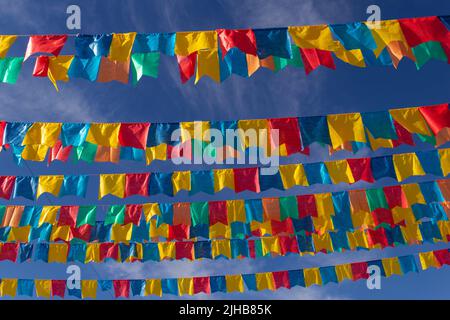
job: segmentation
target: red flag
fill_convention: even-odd
[[[92,226],[88,224],[86,224],[79,227],[73,228],[71,228],[72,237],[78,239],[88,242],[90,240],[91,236]]]
[[[187,56],[178,56],[177,54],[177,59],[179,68],[180,76],[182,83],[186,83],[195,73],[195,68],[197,56],[197,52],[194,52]]]
[[[374,179],[372,174],[370,158],[361,158],[357,159],[347,159],[347,161],[349,165],[355,181],[359,181],[363,180],[373,184],[374,180]]]
[[[195,259],[194,258],[194,242],[190,242],[186,241],[187,242],[176,242],[175,245],[176,256],[176,260],[179,260],[185,258],[191,260]]]
[[[449,104],[448,104],[434,105],[436,106],[419,107],[420,112],[435,135],[439,133],[443,128],[450,128],[450,115]]]
[[[274,271],[276,272],[272,272],[275,285],[275,288],[278,289],[282,287],[287,288],[289,289],[290,287],[289,275],[288,271]]]
[[[58,226],[63,226],[67,225],[72,227],[76,227],[76,223],[79,207],[77,206],[61,206],[60,211],[58,222]]]
[[[270,134],[272,146],[280,146],[284,144],[288,155],[303,151],[302,150],[302,144],[300,136],[300,130],[297,118],[281,118],[277,119],[269,119],[269,124]],[[279,141],[274,141],[272,134],[272,130],[278,130],[278,137]]]
[[[114,294],[116,299],[118,297],[123,297],[128,298],[129,296],[130,288],[129,284],[129,280],[113,280]]]
[[[50,151],[48,159],[48,163],[50,163],[56,160],[59,160],[65,162],[67,161],[70,155],[73,146],[69,146],[63,147],[61,142],[59,139],[51,149],[50,147]]]
[[[400,146],[402,144],[406,144],[414,146],[414,141],[411,133],[397,122],[394,119],[394,125],[398,139],[392,141],[394,147]]]
[[[281,236],[280,238],[279,236],[280,247],[281,251],[280,249],[282,255],[286,255],[288,253],[300,253],[297,240],[295,237],[285,236]]]
[[[64,298],[66,285],[66,280],[51,280],[51,293],[52,297],[57,296]]]
[[[9,199],[10,199],[13,188],[15,184],[16,177],[14,176],[0,176],[0,197],[8,200]]]
[[[249,240],[248,243],[249,253],[249,257],[255,259],[253,258],[257,258],[256,257],[255,240]]]
[[[194,277],[193,280],[194,290],[194,294],[196,294],[202,292],[207,293],[205,294],[210,294],[210,279],[207,275],[207,277]]]
[[[126,174],[125,181],[125,197],[128,197],[133,195],[137,195],[148,196],[148,185],[150,174],[148,173],[142,173],[140,174]]]
[[[317,49],[310,49],[300,48],[300,51],[305,69],[306,74],[308,74],[317,68],[322,65],[331,69],[336,69],[332,55],[330,51],[321,50]]]
[[[315,199],[314,195],[298,195],[297,197],[297,201],[299,213],[299,218],[303,218],[308,216],[317,217],[318,215]]]
[[[142,213],[142,205],[140,204],[127,204],[126,207],[125,213],[124,224],[132,223],[135,225],[139,225]]]
[[[374,247],[375,245],[380,244],[382,248],[388,247],[389,243],[389,242],[384,228],[380,228],[376,230],[368,229],[367,233],[368,243],[370,247]]]
[[[171,240],[175,239],[176,240],[184,240],[189,239],[190,233],[190,226],[186,225],[180,225],[182,224],[178,225],[174,225],[174,226],[169,225],[169,233],[168,238]]]
[[[132,147],[145,150],[146,146],[148,133],[150,125],[150,123],[121,123],[119,131],[119,141],[121,146],[128,147]]]
[[[226,201],[213,201],[208,203],[208,207],[210,216],[210,226],[214,225],[219,222],[225,225],[228,225],[227,210],[227,208]]]
[[[450,32],[437,16],[433,16],[431,17],[427,17],[403,19],[398,20],[406,40],[410,47],[415,47],[425,42],[434,41],[440,42],[448,58],[448,62],[450,63]]]
[[[387,202],[390,209],[392,209],[396,207],[406,208],[408,207],[408,203],[405,195],[401,186],[388,186],[383,188],[384,193],[386,197]]]
[[[390,209],[382,208],[377,208],[371,213],[375,224],[377,226],[383,223],[392,226],[394,225],[394,222],[392,213]]]
[[[49,61],[49,57],[47,56],[38,56],[36,59],[34,68],[33,73],[32,75],[35,77],[47,77],[48,75]]]
[[[357,263],[351,263],[351,267],[354,281],[361,279],[366,279],[370,276],[369,275],[367,272],[368,265],[367,262],[359,262]]]
[[[283,221],[271,220],[272,235],[287,234],[295,234],[294,225],[293,227],[292,220],[289,218]]]
[[[259,193],[260,191],[258,168],[234,168],[233,170],[235,186],[235,192],[239,193],[243,191],[248,190]]]
[[[119,245],[114,243],[101,243],[99,248],[100,254],[100,261],[104,261],[106,258],[110,258],[116,261],[118,260],[119,254]]]
[[[67,35],[33,35],[35,36],[30,36],[26,51],[24,58],[25,60],[33,54],[38,53],[48,53],[53,55],[58,56],[64,45],[67,39]]]
[[[221,50],[223,54],[221,59],[223,59],[229,50],[234,47],[239,48],[242,52],[256,56],[257,54],[256,41],[255,36],[253,30],[250,29],[236,30],[218,29],[217,31]]]
[[[450,265],[450,254],[449,249],[444,249],[440,250],[432,251],[437,261],[439,262],[440,266],[446,265]]]
[[[2,243],[0,247],[0,261],[9,260],[13,262],[15,262],[17,258],[19,243]]]

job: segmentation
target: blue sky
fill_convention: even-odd
[[[34,58],[26,62],[17,84],[0,86],[0,118],[13,121],[81,121],[86,122],[224,120],[252,118],[318,115],[333,113],[373,111],[403,106],[426,105],[449,101],[450,69],[443,62],[431,61],[418,72],[411,61],[402,61],[398,70],[382,67],[359,69],[336,61],[337,70],[319,69],[307,77],[301,69],[287,69],[275,74],[268,70],[260,70],[249,79],[234,76],[219,85],[205,78],[198,84],[180,84],[176,60],[170,57],[162,57],[159,79],[143,78],[137,87],[115,83],[91,83],[76,79],[61,85],[58,94],[47,78],[31,78]],[[206,30],[222,27],[228,28],[271,27],[294,25],[351,22],[366,19],[366,7],[371,4],[380,5],[382,19],[450,14],[450,2],[446,0],[421,1],[389,0],[382,1],[350,0],[318,1],[270,0],[213,1],[209,0],[161,1],[16,1],[0,13],[0,24],[3,34],[22,34],[71,33],[65,28],[66,7],[77,2],[82,12],[82,33],[126,32],[131,31],[144,32]],[[381,251],[339,253],[312,257],[289,256],[272,259],[203,261],[120,264],[116,263],[81,265],[83,278],[145,278],[257,272],[329,265],[412,253],[446,247],[445,244],[392,248]],[[447,286],[450,280],[450,268],[384,279],[381,290],[368,290],[364,282],[347,282],[320,287],[238,294],[215,294],[210,298],[259,299],[311,299],[450,298]],[[32,163],[21,167],[15,166],[9,153],[1,153],[0,158],[0,175],[65,174],[180,170],[168,164],[155,163],[148,167],[134,163],[109,164],[55,163],[48,167],[43,163]],[[18,264],[2,262],[0,266],[0,277],[43,278],[65,278],[66,265],[57,264],[31,263]],[[93,182],[87,199],[42,197],[37,204],[93,204],[126,203],[122,200],[110,198],[98,202]],[[310,189],[294,188],[283,193],[274,191],[264,192],[263,196],[346,190],[349,186],[339,185],[325,188],[318,186]],[[324,150],[314,148],[311,157],[296,156],[284,159],[285,163],[298,161],[313,162],[327,159]],[[188,200],[233,199],[236,195],[225,191],[215,197],[198,194]],[[374,153],[363,151],[356,155],[337,153],[333,158],[388,154],[393,150],[385,150]],[[24,55],[26,40],[21,38],[11,51],[11,55]],[[172,199],[165,196],[155,196],[151,201],[187,201],[187,197],[183,194]],[[63,53],[73,53],[70,39]],[[374,185],[379,186],[394,183],[389,180],[381,180]],[[370,187],[368,183],[360,182],[350,188]],[[126,201],[142,202],[150,200],[143,198],[133,198]],[[255,197],[249,193],[241,193],[238,198]],[[13,203],[33,204],[20,198]],[[413,150],[402,146],[396,152]],[[99,294],[99,298],[111,298],[109,294]],[[196,298],[209,298],[199,294]]]

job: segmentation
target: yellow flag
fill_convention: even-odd
[[[3,278],[5,279],[1,279],[0,286],[0,296],[3,297],[8,296],[14,297],[16,296],[17,286],[17,279],[7,279]]]
[[[119,198],[123,198],[125,194],[125,174],[100,174],[99,195],[99,199],[100,199],[109,194],[114,195]]]
[[[412,176],[417,176],[426,175],[417,156],[415,153],[408,153],[406,154],[394,154],[393,157],[394,168],[397,176],[398,181],[402,181]]]
[[[137,32],[132,32],[128,33],[114,33],[113,36],[110,48],[109,57],[110,60],[123,61],[127,61],[130,57],[131,52],[135,38]]]
[[[337,278],[339,283],[346,279],[351,280],[353,279],[353,275],[352,271],[351,264],[343,264],[341,265],[336,265],[335,267]]]
[[[158,203],[145,203],[147,204],[143,204],[143,210],[145,218],[147,223],[155,216],[157,216],[161,215],[161,214]]]
[[[181,190],[185,190],[190,191],[191,189],[190,171],[174,171],[172,175],[172,180],[173,190],[174,194],[176,194]]]
[[[10,48],[15,41],[16,41],[17,37],[16,35],[0,35],[0,58],[5,58]]]
[[[82,297],[83,299],[87,298],[91,298],[95,299],[96,298],[97,288],[98,285],[97,280],[81,280],[81,289]]]
[[[68,71],[73,60],[74,56],[65,56],[49,57],[48,78],[53,84],[56,90],[59,91],[59,89],[57,85],[57,81],[62,81],[66,82],[69,81]]]
[[[362,230],[356,230],[353,232],[347,232],[347,236],[350,248],[353,250],[357,248],[365,248],[365,249],[369,248],[368,241],[366,233]]]
[[[92,123],[90,126],[87,137],[86,136],[86,141],[97,145],[109,147],[116,147],[120,146],[118,136],[120,128],[120,123]]]
[[[265,289],[271,290],[275,290],[275,285],[273,275],[271,272],[266,272],[264,273],[257,273],[255,274],[256,282],[256,286],[258,291],[267,290]]]
[[[251,120],[238,120],[238,130],[240,144],[242,149],[249,147],[263,147],[262,143],[265,142],[268,147],[270,144],[268,132],[269,128],[267,119],[255,119]]]
[[[67,259],[68,251],[68,247],[66,243],[49,243],[48,262],[51,263],[56,262],[61,263],[66,263]]]
[[[213,240],[211,241],[212,255],[213,258],[219,257],[221,255],[231,259],[231,251],[230,240],[228,239],[221,239],[219,240]]]
[[[44,193],[49,193],[55,195],[53,196],[58,196],[60,191],[60,189],[64,180],[64,176],[62,175],[55,175],[51,176],[40,176],[39,178],[37,191],[36,198],[38,198]]]
[[[312,238],[314,245],[315,252],[325,251],[328,252],[333,252],[333,248],[330,235],[329,233],[325,233],[321,235],[314,233],[313,232],[312,237]]]
[[[16,241],[17,242],[22,242],[24,243],[29,241],[30,226],[24,226],[20,227],[11,227],[10,231],[8,235],[7,241],[10,242]]]
[[[146,161],[147,165],[148,165],[155,160],[162,160],[162,161],[167,159],[167,145],[165,144],[159,144],[161,145],[146,148]]]
[[[199,31],[197,32],[177,32],[175,46],[174,50],[176,55],[183,56],[187,56],[194,52],[206,49],[217,49],[217,45],[218,41],[216,31]]]
[[[402,272],[401,267],[399,262],[398,257],[393,257],[391,258],[383,258],[382,261],[383,268],[387,277],[389,277],[395,274],[400,275],[402,275]]]
[[[289,189],[295,186],[308,186],[307,178],[302,164],[290,164],[286,165],[281,165],[279,168],[280,173],[284,189]]]
[[[330,216],[335,214],[334,209],[331,193],[323,193],[319,194],[314,195],[318,216]]]
[[[210,125],[209,121],[192,121],[190,122],[180,122],[181,134],[181,142],[187,142],[193,139],[200,141],[210,141],[210,136],[207,131],[210,129]]]
[[[262,252],[263,256],[269,255],[272,253],[276,253],[280,254],[281,250],[279,241],[279,237],[263,237],[261,238],[261,242]]]
[[[203,50],[199,51],[197,55],[196,74],[195,83],[197,83],[203,76],[207,76],[216,82],[220,84],[220,70],[218,53],[218,49],[213,49],[209,50]]]
[[[50,147],[49,146],[36,144],[34,145],[25,145],[21,155],[24,160],[36,161],[40,162],[44,161],[48,151]]]
[[[129,223],[123,226],[119,224],[113,224],[111,230],[111,240],[115,242],[127,242],[131,240],[132,233],[133,227],[133,223]]]
[[[412,108],[407,108],[393,109],[389,110],[390,113],[394,120],[398,122],[402,126],[407,129],[411,133],[418,133],[424,135],[431,136],[432,134],[425,120],[417,107],[410,107]]]
[[[342,114],[328,115],[327,119],[332,146],[335,149],[341,146],[346,142],[354,141],[357,142],[366,142],[363,123],[360,113],[350,113],[348,114]]]
[[[194,287],[193,278],[178,278],[177,283],[178,281],[178,290],[179,296],[186,295],[193,295],[194,293]]]
[[[229,188],[230,190],[234,190],[234,178],[233,169],[215,169],[213,170],[214,178],[214,188],[215,192],[218,192],[225,188]]]
[[[234,222],[246,222],[246,219],[245,204],[244,200],[227,200],[227,216],[229,223]]]
[[[439,263],[436,258],[433,252],[432,251],[430,252],[423,252],[419,253],[419,257],[421,265],[423,270],[427,270],[428,268],[433,267],[437,268],[440,267]]]
[[[322,283],[322,281],[319,268],[308,268],[303,270],[304,274],[304,279],[306,287],[309,287],[315,284],[317,285],[321,285]]]
[[[441,149],[437,151],[440,153],[439,154],[441,167],[444,177],[447,176],[450,172],[450,149]]]
[[[175,248],[175,242],[159,242],[158,244],[158,248],[160,257],[160,261],[161,260],[168,258],[171,260],[175,259],[176,255]]]
[[[355,182],[350,166],[347,161],[348,160],[343,159],[345,160],[339,160],[329,161],[325,162],[327,169],[333,183],[333,184],[337,184],[342,182],[344,183],[348,183],[350,184]]]
[[[151,295],[163,296],[162,295],[162,291],[161,280],[159,279],[148,279],[147,281],[146,279],[145,294],[146,296]]]
[[[55,224],[57,214],[60,208],[60,206],[43,206],[43,207],[39,220],[38,226],[40,226],[44,223]]]
[[[219,222],[209,227],[209,234],[211,239],[225,238],[228,239],[231,237],[231,227],[227,225],[225,225]]]
[[[227,275],[225,276],[226,280],[226,284],[227,292],[243,292],[244,290],[243,280],[241,275]]]
[[[92,262],[100,262],[100,243],[90,243],[88,244],[87,244],[85,260],[85,263]]]
[[[410,183],[412,184],[407,184],[401,185],[401,187],[404,193],[408,203],[411,206],[418,203],[421,204],[426,204],[424,197],[421,191],[420,186],[416,183]]]
[[[49,298],[51,295],[51,280],[37,280],[36,278],[35,282],[35,286],[36,296],[39,297]]]
[[[294,42],[298,47],[302,48],[313,49],[317,49],[329,51],[335,51],[339,46],[339,42],[334,39],[331,31],[327,25],[316,25],[314,26],[289,26],[288,30]]]
[[[334,225],[331,216],[319,216],[317,217],[312,217],[314,228],[318,233],[319,235],[323,235],[325,233],[329,231],[334,230]]]
[[[27,132],[23,141],[21,145],[32,145],[36,144],[41,145],[45,145],[51,147],[53,147],[57,141],[59,137],[61,129],[61,123],[52,123],[34,122],[31,126]]]
[[[390,44],[391,42],[398,41],[404,44],[408,48],[409,48],[400,26],[398,20],[382,20],[384,21],[369,22],[365,22],[366,26],[370,29],[373,37],[377,46],[374,52],[377,58],[386,46]]]

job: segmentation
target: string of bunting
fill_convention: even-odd
[[[15,160],[19,163],[23,160],[44,161],[48,155],[48,163],[56,160],[67,161],[72,155],[73,161],[100,162],[111,162],[116,163],[122,160],[140,161],[149,164],[155,160],[170,160],[176,158],[181,158],[192,161],[196,153],[202,154],[209,150],[208,155],[221,164],[228,158],[241,158],[244,152],[256,147],[263,148],[269,156],[275,152],[280,156],[287,156],[297,153],[309,154],[309,146],[314,143],[329,147],[330,154],[339,150],[358,151],[365,148],[376,150],[380,148],[394,148],[402,144],[415,145],[413,135],[423,142],[438,146],[450,141],[450,112],[448,103],[438,105],[392,109],[385,111],[361,113],[333,114],[323,116],[241,120],[231,121],[198,121],[171,123],[88,123],[0,122],[0,133],[1,149],[11,149]],[[250,128],[257,134],[257,141],[250,141],[246,133]],[[236,136],[230,141],[226,141],[228,131],[234,132]],[[171,138],[176,130],[180,130],[180,137]],[[215,135],[212,143],[213,128],[220,136]]]
[[[153,203],[106,206],[107,210],[103,221],[97,221],[97,206],[22,206],[18,205],[0,206],[0,241],[12,241],[25,242],[37,239],[41,241],[53,241],[57,239],[68,241],[78,240],[89,241],[146,241],[162,238],[169,240],[184,240],[196,238],[215,239],[243,239],[251,237],[303,234],[323,234],[330,231],[349,231],[386,226],[417,224],[423,219],[437,222],[442,234],[447,235],[445,224],[450,215],[450,179],[361,190],[355,190],[309,195],[303,195],[272,198],[183,203]]]
[[[370,158],[356,158],[313,163],[279,165],[275,174],[264,174],[261,167],[256,167],[204,170],[200,171],[182,171],[166,172],[77,175],[9,176],[0,176],[0,198],[8,199],[21,197],[32,200],[46,193],[59,197],[70,195],[85,197],[90,177],[98,177],[98,199],[111,195],[120,198],[125,198],[133,196],[145,196],[161,194],[173,196],[182,191],[187,191],[190,195],[202,192],[208,194],[215,194],[224,189],[230,189],[237,193],[248,191],[258,193],[271,189],[287,190],[296,186],[308,186],[319,184],[323,185],[344,183],[351,184],[360,181],[372,183],[383,178],[390,178],[400,182],[411,177],[423,176],[428,174],[440,177],[446,177],[450,172],[450,148],[437,150],[389,155]]]
[[[68,285],[69,280],[26,279],[6,278],[1,279],[0,286],[0,296],[27,296],[41,298],[51,298],[68,296],[86,299],[90,298],[95,299],[98,292],[114,292],[114,298],[129,298],[133,296],[160,296],[168,294],[179,296],[203,293],[208,295],[220,292],[226,293],[250,291],[277,290],[281,288],[291,289],[297,286],[304,287],[310,287],[314,285],[322,286],[331,283],[340,283],[346,280],[358,281],[357,280],[369,279],[368,266],[377,266],[380,271],[380,275],[387,278],[396,275],[404,275],[410,272],[417,272],[431,268],[440,268],[446,265],[450,265],[450,254],[449,249],[438,250],[409,255],[320,267],[246,274],[237,274],[179,278],[100,280],[88,280],[84,279],[75,284]],[[420,262],[420,270],[417,263],[417,258]]]
[[[376,65],[397,67],[404,56],[414,61],[418,69],[432,58],[450,63],[450,19],[447,15],[426,17],[386,20],[375,23],[367,22],[305,26],[292,26],[277,28],[232,30],[233,29],[220,29],[207,31],[138,34],[134,32],[93,35],[76,35],[73,39],[76,54],[68,55],[60,55],[69,35],[30,35],[25,55],[21,57],[5,57],[17,38],[16,35],[0,35],[0,81],[7,83],[15,83],[24,61],[38,54],[33,71],[33,77],[48,77],[58,91],[57,81],[67,81],[77,78],[100,82],[117,81],[128,84],[131,70],[131,83],[136,84],[144,76],[157,78],[160,61],[160,53],[170,56],[176,56],[181,80],[184,84],[195,75],[195,84],[204,76],[209,77],[219,84],[233,74],[243,77],[249,77],[260,68],[267,68],[276,72],[288,66],[303,68],[307,75],[320,66],[335,69],[335,57],[345,63],[361,68]]]
[[[224,239],[180,241],[134,242],[124,239],[111,239],[117,242],[89,242],[73,241],[69,243],[62,232],[51,234],[55,239],[67,241],[62,243],[42,241],[34,243],[29,243],[27,238],[14,240],[26,242],[10,242],[0,243],[0,261],[8,260],[13,262],[42,261],[49,263],[65,263],[69,262],[92,263],[106,262],[111,259],[119,262],[154,261],[173,260],[230,259],[256,258],[278,256],[284,256],[294,254],[311,254],[380,249],[405,245],[446,242],[450,242],[450,225],[449,220],[412,222],[406,222],[392,226],[381,226],[375,229],[365,229],[353,231],[331,231],[321,234],[309,234],[301,232],[294,236],[274,236],[260,237],[256,239]]]

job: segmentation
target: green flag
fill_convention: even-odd
[[[1,59],[0,60],[0,80],[4,83],[15,84],[17,80],[19,72],[21,71],[23,61],[24,57],[9,57]]]
[[[435,41],[428,41],[417,46],[411,49],[416,59],[415,63],[418,70],[427,62],[432,58],[446,62],[447,61],[447,57],[440,43]]]
[[[160,52],[152,52],[148,53],[137,53],[133,54],[131,59],[132,63],[132,82],[134,86],[140,80],[142,76],[149,76],[154,78],[158,78],[158,68],[160,60]]]

